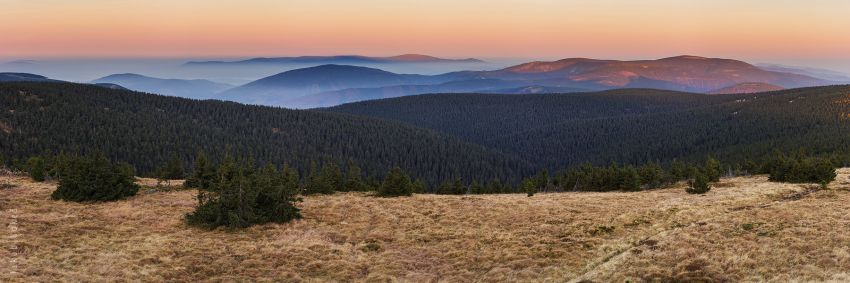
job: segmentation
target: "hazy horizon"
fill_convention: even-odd
[[[374,1],[279,1],[257,0],[233,1],[125,1],[82,0],[71,4],[57,0],[27,1],[0,0],[4,8],[0,13],[0,57],[4,61],[27,59],[143,59],[236,58],[346,54],[385,56],[414,53],[450,58],[522,58],[532,60],[548,60],[572,57],[612,59],[655,59],[683,54],[743,60],[752,63],[769,63],[833,69],[850,73],[850,23],[844,15],[850,8],[850,2],[836,0],[796,1],[691,1],[651,0],[635,5],[623,0],[581,1],[532,0],[528,1],[453,1],[443,0],[423,2],[378,0]]]

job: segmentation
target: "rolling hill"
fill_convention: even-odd
[[[430,76],[418,75],[398,74],[373,68],[344,65],[323,65],[314,67],[293,70],[266,77],[226,91],[220,94],[217,98],[251,104],[287,106],[291,100],[311,94],[345,89],[360,88],[370,88],[397,85],[420,84],[431,84],[440,83],[447,80]]]
[[[115,74],[94,80],[93,83],[100,84],[113,84],[121,86],[128,89],[144,92],[195,99],[207,99],[215,97],[217,93],[233,87],[227,84],[219,83],[201,79],[188,80],[180,79],[166,79],[150,77],[137,74],[128,74]]]
[[[301,169],[304,174],[311,161],[323,162],[326,158],[343,165],[349,158],[359,163],[366,174],[382,174],[394,166],[400,166],[415,176],[431,182],[441,181],[457,174],[467,180],[478,179],[484,180],[495,177],[510,178],[528,173],[531,169],[526,162],[452,137],[394,122],[343,114],[281,109],[210,100],[201,101],[70,83],[0,83],[0,153],[7,161],[42,154],[57,154],[62,151],[89,153],[100,151],[112,158],[133,164],[140,173],[147,174],[175,154],[189,163],[199,149],[219,160],[229,151],[238,157],[251,157],[259,163],[270,162],[280,165],[286,163]]]
[[[815,153],[850,155],[850,99],[850,86],[829,86],[788,90],[766,93],[711,96],[689,93],[644,89],[628,89],[589,93],[508,96],[488,94],[442,94],[413,96],[348,104],[326,109],[326,111],[347,113],[403,122],[416,126],[431,129],[516,156],[520,156],[540,167],[555,169],[587,162],[602,164],[611,162],[642,163],[652,161],[668,162],[674,159],[701,160],[709,154],[731,163],[763,157],[775,150],[790,151],[805,148]]]

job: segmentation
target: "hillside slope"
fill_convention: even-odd
[[[713,96],[668,91],[629,89],[590,93],[509,96],[486,94],[452,94],[424,95],[346,104],[325,110],[399,121],[445,133],[530,160],[538,165],[555,169],[588,161],[600,164],[615,162],[641,163],[651,161],[667,162],[675,158],[699,160],[710,154],[727,162],[739,162],[746,158],[760,158],[775,149],[787,151],[805,148],[818,153],[850,154],[850,97],[850,86],[834,86],[787,90],[768,93]]]
[[[475,178],[514,177],[530,170],[524,162],[458,139],[398,123],[342,114],[290,110],[268,107],[250,106],[218,101],[199,101],[68,83],[2,83],[0,88],[0,152],[8,160],[42,154],[56,154],[60,152],[85,152],[102,151],[114,159],[130,162],[142,173],[148,173],[176,153],[188,163],[200,148],[217,159],[222,158],[228,147],[238,157],[253,157],[259,162],[288,163],[305,171],[311,161],[322,161],[327,157],[343,165],[349,158],[359,163],[367,174],[382,174],[396,164],[414,175],[433,182],[449,178],[456,172],[468,180]]]

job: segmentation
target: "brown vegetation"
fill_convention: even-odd
[[[286,224],[260,225],[236,232],[201,230],[187,226],[182,217],[196,205],[195,190],[149,191],[124,201],[87,204],[52,201],[49,196],[56,184],[30,182],[22,177],[0,177],[0,182],[15,185],[0,191],[2,222],[0,281],[111,281],[125,278],[152,281],[240,281],[253,279],[271,281],[470,281],[571,281],[590,280],[595,282],[652,281],[850,281],[850,193],[847,181],[850,170],[842,170],[830,190],[809,190],[809,185],[768,183],[765,176],[726,179],[705,195],[687,195],[682,185],[667,189],[626,193],[542,193],[529,198],[523,194],[505,195],[453,196],[423,195],[386,199],[351,193],[307,197],[300,205],[305,219]]]

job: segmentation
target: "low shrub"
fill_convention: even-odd
[[[69,158],[67,166],[60,175],[58,187],[51,195],[52,199],[81,202],[94,201],[110,201],[128,198],[137,194],[139,187],[135,182],[135,176],[122,165],[112,163],[102,155],[97,155],[93,157],[75,157]]]

